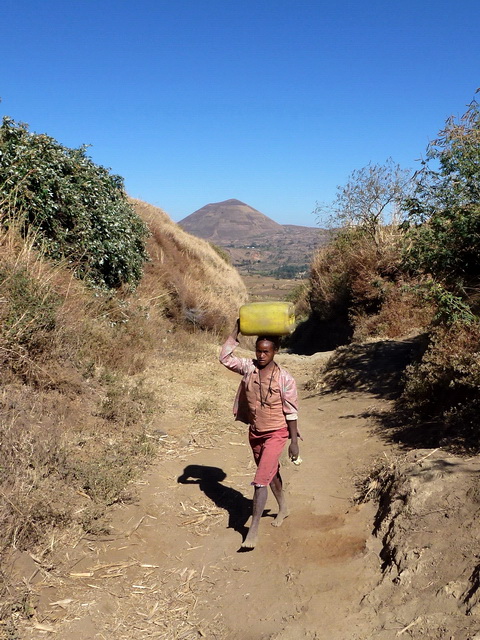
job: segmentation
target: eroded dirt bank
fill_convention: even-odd
[[[192,640],[200,637],[230,640],[296,640],[300,638],[338,640],[386,639],[399,637],[465,640],[477,632],[478,542],[478,459],[460,460],[436,451],[402,452],[375,431],[372,416],[389,408],[388,394],[381,387],[362,385],[360,390],[328,392],[301,391],[302,465],[298,468],[285,461],[283,469],[292,514],[279,529],[269,526],[276,506],[270,497],[256,550],[246,553],[238,552],[247,523],[253,466],[243,427],[231,421],[231,403],[239,379],[215,363],[216,350],[212,346],[210,357],[195,361],[182,376],[187,389],[184,396],[170,397],[162,431],[151,435],[159,439],[159,459],[136,486],[136,500],[112,508],[110,534],[96,537],[79,536],[41,561],[26,554],[16,557],[17,578],[26,582],[26,610],[18,614],[21,638],[50,637],[68,640],[155,638]],[[302,383],[326,356],[322,354],[309,358],[282,354],[279,358]],[[380,459],[386,464],[364,493],[380,499],[356,505],[351,501],[360,483]],[[152,369],[152,377],[163,375]]]
[[[377,614],[377,622],[373,627],[376,637],[385,640],[393,636],[388,632],[401,620],[408,637],[440,640],[444,638],[459,640],[478,638],[477,633],[480,629],[479,580],[479,516],[480,506],[479,483],[480,459],[476,458],[465,459],[437,450],[411,451],[383,469],[378,479],[379,503],[374,523],[375,534],[382,542],[383,577],[362,603],[364,608]]]

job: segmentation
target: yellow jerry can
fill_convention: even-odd
[[[292,332],[295,327],[294,305],[288,302],[274,301],[268,302],[255,302],[246,304],[240,307],[239,313],[240,323],[240,330],[242,334],[248,336],[257,335],[268,335],[275,336],[286,335]]]

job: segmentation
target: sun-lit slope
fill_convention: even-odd
[[[158,208],[139,200],[132,200],[136,211],[148,225],[151,233],[147,246],[151,261],[146,264],[144,275],[138,290],[139,297],[150,302],[153,296],[159,296],[158,304],[164,307],[167,313],[181,323],[187,322],[199,327],[209,329],[221,329],[230,324],[237,315],[239,306],[247,299],[246,288],[237,270],[225,261],[207,241],[195,237],[186,232],[170,219],[166,213]],[[159,293],[159,283],[162,283],[164,293]]]

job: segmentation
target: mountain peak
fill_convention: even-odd
[[[210,204],[230,205],[235,205],[250,206],[245,203],[237,199],[227,199],[227,200],[217,203],[212,203]]]
[[[246,243],[252,238],[256,238],[278,232],[282,230],[282,226],[273,220],[249,205],[237,199],[229,199],[221,202],[211,203],[199,209],[179,222],[181,228],[194,235],[221,244],[242,241]]]

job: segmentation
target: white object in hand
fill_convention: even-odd
[[[298,466],[299,465],[302,463],[302,459],[299,457],[298,457],[294,459],[292,457],[292,463]]]

